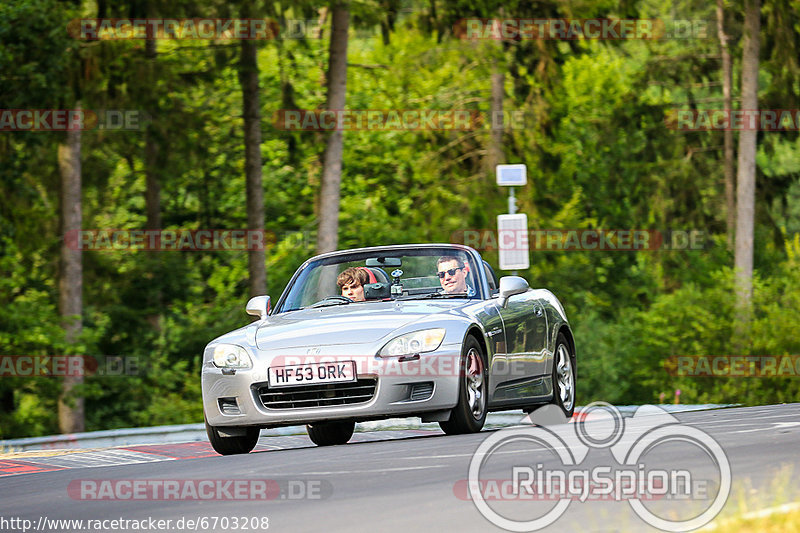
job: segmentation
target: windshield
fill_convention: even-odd
[[[379,301],[433,298],[480,298],[480,290],[476,265],[469,254],[458,248],[422,248],[414,249],[376,250],[335,256],[311,262],[299,272],[276,309],[276,314],[305,308],[355,304],[366,305]]]

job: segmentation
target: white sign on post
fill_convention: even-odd
[[[524,270],[530,267],[529,255],[529,247],[527,227],[527,214],[502,214],[497,216],[499,263],[500,270]]]
[[[526,164],[508,164],[504,165],[496,165],[496,177],[497,185],[502,186],[523,186],[527,184],[526,168]]]

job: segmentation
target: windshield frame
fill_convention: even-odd
[[[349,261],[355,261],[378,255],[391,255],[411,254],[422,251],[419,255],[432,256],[450,253],[466,253],[471,262],[476,294],[470,300],[484,300],[488,298],[488,286],[483,266],[483,261],[479,253],[471,247],[449,243],[436,244],[396,245],[343,250],[317,255],[305,261],[295,272],[272,311],[269,315],[275,315],[299,310],[297,309],[284,309],[288,297],[296,283],[303,278],[307,270],[312,267]]]

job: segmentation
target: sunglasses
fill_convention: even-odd
[[[452,276],[459,270],[463,269],[465,267],[459,267],[457,268],[451,269],[444,271],[439,271],[437,276],[441,279],[445,278],[445,274]]]

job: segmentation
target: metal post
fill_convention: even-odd
[[[515,194],[514,187],[509,187],[508,210],[509,214],[516,214],[517,210]],[[512,275],[517,276],[518,272],[514,269],[511,273]]]

